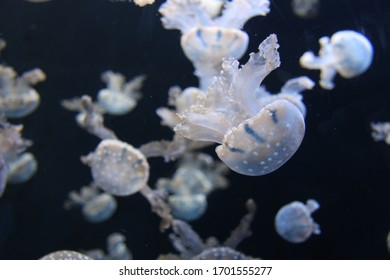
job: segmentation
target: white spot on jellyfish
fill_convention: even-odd
[[[357,32],[349,30],[336,32],[329,40],[329,37],[323,37],[318,40],[321,47],[318,58],[311,52],[304,53],[300,59],[301,66],[308,69],[319,69],[321,72],[319,85],[325,89],[333,89],[334,87],[333,79],[337,72],[344,78],[353,78],[365,72],[372,63],[373,53],[373,48],[371,42],[363,35]]]
[[[147,183],[149,176],[149,165],[144,155],[139,151],[130,145],[121,141],[112,139],[108,139],[100,142],[100,143],[94,152],[82,158],[83,163],[90,166],[93,178],[97,186],[107,192],[117,196],[125,196],[133,194],[142,189]],[[127,160],[131,154],[131,161]]]
[[[320,234],[321,232],[318,224],[314,222],[310,214],[315,211],[320,207],[317,201],[312,199],[308,199],[306,205],[300,202],[295,201],[284,206],[279,210],[275,218],[275,227],[278,234],[284,239],[289,242],[294,243],[301,243],[305,241],[313,234]]]
[[[305,128],[304,118],[300,109],[293,103],[282,97],[270,98],[266,96],[265,101],[255,94],[261,82],[269,73],[280,65],[276,35],[271,35],[260,44],[258,52],[250,54],[250,58],[246,64],[239,69],[239,62],[233,59],[224,59],[220,76],[215,78],[204,98],[199,98],[195,104],[180,114],[182,121],[175,127],[175,131],[182,136],[195,140],[222,143],[215,150],[221,160],[233,170],[241,174],[253,176],[264,175],[274,171],[284,164],[298,149],[303,139]],[[284,147],[286,153],[280,153]]]

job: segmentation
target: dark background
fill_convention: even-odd
[[[28,117],[10,122],[25,124],[24,137],[35,141],[31,150],[39,161],[39,170],[32,180],[22,185],[8,186],[0,201],[0,259],[36,259],[50,252],[63,249],[84,250],[105,247],[106,236],[114,231],[123,233],[136,259],[154,259],[161,253],[175,252],[169,242],[168,233],[161,233],[158,227],[159,219],[152,213],[146,200],[140,194],[118,199],[118,211],[109,221],[95,225],[87,223],[83,218],[79,209],[65,211],[62,204],[70,191],[89,183],[91,179],[89,168],[80,163],[79,157],[95,149],[98,140],[78,127],[74,120],[74,114],[61,108],[60,100],[89,93],[93,97],[104,85],[100,80],[100,73],[110,68],[131,77],[145,73],[148,77],[143,89],[143,97],[136,109],[125,117],[107,117],[106,125],[117,133],[119,138],[137,147],[149,141],[172,137],[169,128],[161,127],[155,109],[166,104],[168,88],[173,85],[184,87],[197,85],[191,63],[184,57],[179,43],[180,31],[162,29],[158,12],[159,3],[142,9],[128,2],[114,3],[107,0],[55,0],[47,3],[35,4],[17,0],[0,0],[0,38],[7,40],[7,47],[0,58],[0,62],[12,66],[20,73],[38,66],[46,72],[47,80],[36,87],[41,94],[42,102],[38,110]],[[386,0],[322,0],[321,13],[315,19],[303,20],[293,15],[288,0],[274,0],[269,16],[252,18],[244,27],[251,38],[247,53],[241,61],[246,62],[248,53],[256,50],[259,43],[271,33],[277,33],[280,42],[281,67],[269,75],[264,83],[269,90],[276,92],[290,78],[306,74],[317,82],[319,72],[299,68],[298,59],[307,50],[318,51],[318,38],[345,29],[353,29],[366,35],[374,45],[375,53],[372,67],[360,77],[348,80],[336,78],[336,88],[329,92],[317,87],[304,93],[304,101],[308,108],[306,136],[297,153],[279,170],[263,177],[248,177],[230,173],[231,188],[210,194],[208,211],[202,218],[192,224],[202,237],[215,236],[224,241],[245,212],[244,203],[250,197],[258,203],[258,212],[252,227],[254,234],[240,245],[239,250],[250,255],[267,259],[385,259],[389,257],[386,246],[386,236],[390,228],[390,146],[371,140],[370,121],[390,121],[390,69],[389,64],[390,2]],[[304,201],[310,198],[316,199],[322,207],[313,215],[322,228],[322,234],[311,238],[305,243],[297,245],[287,243],[274,232],[273,219],[280,206],[295,200]],[[160,177],[168,177],[173,174],[175,163],[165,164],[162,159],[151,159],[151,186]]]

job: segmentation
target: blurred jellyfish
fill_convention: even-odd
[[[127,247],[125,242],[127,238],[123,234],[119,233],[111,233],[107,238],[107,254],[101,249],[95,249],[87,251],[86,254],[93,259],[98,260],[129,260],[133,259],[132,253]]]
[[[292,0],[291,4],[292,8],[293,11],[296,16],[303,18],[311,18],[315,17],[318,13],[320,4],[320,0]]]
[[[212,157],[206,154],[186,154],[180,161],[172,179],[165,178],[161,178],[156,182],[156,187],[169,193],[168,200],[171,207],[172,213],[175,218],[187,221],[192,221],[198,219],[205,213],[207,206],[207,195],[215,189],[227,187],[228,182],[224,175],[228,172],[227,167],[221,163],[215,162]]]
[[[82,162],[91,167],[92,176],[96,184],[103,190],[116,196],[127,196],[135,193],[141,190],[147,183],[149,176],[149,165],[144,155],[129,144],[115,139],[107,139],[100,142],[100,143],[94,152],[86,156],[82,157]]]
[[[197,0],[167,0],[161,7],[159,11],[163,15],[162,20],[163,26],[167,29],[176,29],[180,30],[182,34],[181,41],[181,46],[187,58],[191,60],[195,68],[195,75],[200,79],[200,88],[205,91],[212,82],[213,77],[219,74],[222,58],[231,57],[238,59],[244,54],[247,48],[249,39],[247,34],[241,30],[246,22],[252,17],[260,15],[265,16],[269,11],[269,0],[245,0],[221,1],[209,0],[205,1]]]
[[[24,73],[19,77],[13,68],[0,65],[0,112],[4,113],[7,118],[20,118],[26,116],[34,111],[38,106],[40,102],[40,97],[38,93],[32,86],[39,82],[44,81],[46,77],[45,73],[41,70],[37,68]]]
[[[35,174],[38,168],[38,164],[36,159],[34,155],[30,153],[23,153],[18,157],[8,163],[8,170],[9,168],[7,182],[11,184],[20,184],[25,182],[32,178],[34,174]]]
[[[376,123],[371,123],[372,135],[371,133],[372,138],[376,141],[383,141],[387,144],[390,145],[390,122],[380,122]]]
[[[144,6],[153,4],[156,1],[154,0],[133,0],[136,5],[142,7]]]
[[[180,220],[173,220],[172,225],[172,229],[174,233],[170,234],[170,239],[173,246],[179,253],[179,255],[170,254],[166,255],[160,255],[158,259],[176,259],[215,260],[222,259],[227,260],[252,259],[252,258],[236,250],[237,247],[243,240],[251,235],[250,226],[253,220],[257,207],[253,200],[249,199],[246,203],[247,213],[240,221],[239,225],[232,231],[230,236],[221,245],[215,237],[210,237],[204,242],[188,223]]]
[[[363,35],[357,32],[349,30],[335,32],[330,38],[325,36],[319,39],[320,46],[319,57],[315,56],[311,51],[304,53],[300,59],[301,66],[308,69],[318,69],[321,71],[320,76],[320,86],[325,89],[334,89],[333,80],[337,72],[344,78],[353,78],[365,72],[372,63],[373,55],[373,48],[371,42]]]
[[[295,201],[284,206],[280,209],[276,215],[275,220],[275,227],[278,234],[285,240],[292,243],[301,243],[305,241],[313,234],[319,234],[321,233],[319,225],[312,220],[311,213],[317,210],[320,206],[316,200],[310,199],[306,201],[306,205],[300,202]]]
[[[82,206],[82,213],[85,219],[89,222],[94,223],[98,223],[103,222],[109,219],[115,212],[117,208],[117,204],[115,198],[111,195],[107,193],[99,191],[98,187],[92,182],[89,186],[85,186],[81,188],[80,192],[71,191],[68,196],[69,197],[67,201],[65,201],[64,207],[68,210],[76,206]]]
[[[2,155],[0,153],[0,197],[1,197],[5,189],[7,181],[8,169],[8,167]]]
[[[111,71],[107,71],[102,74],[101,79],[107,84],[107,88],[103,89],[98,92],[97,99],[100,106],[108,113],[114,115],[123,115],[128,113],[134,109],[137,103],[141,96],[140,89],[143,83],[147,76],[138,76],[126,83],[125,82],[125,78],[122,74]]]
[[[264,78],[272,71],[280,65],[277,38],[273,33],[260,44],[258,52],[250,54],[250,58],[246,64],[240,68],[238,61],[231,58],[223,60],[221,75],[215,78],[207,93],[197,98],[197,103],[186,110],[180,116],[182,122],[175,127],[175,132],[184,137],[199,141],[209,141],[222,144],[216,148],[216,152],[220,159],[233,170],[241,174],[252,176],[265,175],[281,167],[298,149],[303,139],[305,128],[303,113],[306,109],[301,101],[302,97],[294,89],[299,91],[314,86],[308,78],[302,78],[286,84],[284,91],[279,95],[272,97],[259,87]]]
[[[76,251],[66,250],[63,250],[59,251],[53,252],[44,256],[39,259],[41,260],[91,260],[91,258],[90,257],[86,255]]]

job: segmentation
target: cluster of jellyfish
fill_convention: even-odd
[[[243,30],[244,24],[254,16],[266,16],[270,11],[270,0],[166,0],[159,9],[162,23],[165,29],[175,29],[181,32],[180,44],[186,57],[192,62],[199,85],[182,89],[175,85],[169,90],[168,107],[157,108],[156,112],[161,119],[161,124],[171,128],[174,133],[173,139],[152,141],[136,147],[119,139],[115,133],[104,125],[104,115],[126,115],[135,108],[142,95],[142,87],[147,75],[141,75],[127,81],[125,76],[110,70],[102,73],[101,79],[107,86],[96,94],[96,98],[86,95],[61,102],[65,109],[76,112],[76,122],[83,129],[99,138],[100,142],[94,151],[81,157],[81,161],[90,168],[92,180],[78,191],[72,191],[65,202],[65,209],[80,207],[83,216],[88,222],[99,223],[111,218],[117,209],[116,197],[142,194],[150,204],[152,209],[161,219],[160,230],[173,230],[169,237],[178,254],[161,255],[159,259],[247,259],[252,257],[236,250],[241,241],[251,235],[250,226],[256,211],[256,204],[252,199],[246,202],[247,212],[231,235],[222,243],[214,238],[202,240],[189,224],[207,212],[207,196],[214,191],[228,187],[227,174],[231,171],[250,176],[261,176],[273,172],[288,162],[301,145],[304,136],[306,108],[303,102],[303,91],[313,89],[316,83],[305,76],[296,77],[287,81],[276,94],[268,92],[262,82],[274,70],[280,66],[279,46],[277,35],[271,34],[260,43],[257,52],[251,53],[246,63],[241,66],[238,61],[248,49],[249,37]],[[0,110],[2,114],[1,139],[1,177],[0,194],[7,182],[11,183],[24,181],[31,177],[37,167],[32,155],[23,152],[31,143],[20,137],[21,127],[8,124],[6,118],[21,117],[33,111],[39,102],[39,97],[31,85],[44,79],[42,70],[34,70],[16,78],[12,68],[0,66]],[[327,90],[333,89],[336,74],[347,79],[363,74],[371,64],[373,56],[373,47],[365,36],[353,30],[343,30],[319,39],[320,48],[318,56],[309,51],[304,53],[298,62],[303,68],[320,70],[319,86]],[[314,199],[308,199],[305,203],[294,201],[282,206],[275,217],[275,230],[280,237],[291,243],[302,243],[312,236],[321,233],[320,227],[311,216],[321,205]],[[117,232],[107,238],[107,251],[99,249],[84,252],[60,251],[46,255],[41,259],[132,259],[132,254],[125,244],[126,238]],[[147,160],[152,157],[163,157],[166,161],[177,160],[177,169],[171,178],[160,178],[154,187],[148,185],[150,167]],[[319,1],[291,1],[295,14],[304,17],[312,17],[318,13]],[[376,139],[390,142],[390,126],[373,125]],[[203,148],[217,144],[215,151],[220,161],[199,151]],[[12,139],[12,145],[2,145]],[[150,4],[154,1],[136,1]]]

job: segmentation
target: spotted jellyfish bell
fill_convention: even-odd
[[[321,233],[319,225],[312,220],[311,214],[315,211],[320,207],[319,203],[316,200],[310,199],[305,204],[295,201],[284,206],[279,210],[275,218],[275,227],[278,234],[284,239],[289,242],[294,243],[301,243],[305,241],[313,234],[319,234]]]
[[[90,167],[94,181],[100,188],[109,193],[118,196],[127,196],[138,192],[146,186],[149,176],[149,165],[144,155],[138,150],[126,143],[115,139],[108,139],[101,141],[96,150],[88,155],[81,158],[82,162]]]
[[[318,69],[321,71],[320,78],[320,86],[325,89],[334,89],[333,79],[337,72],[344,78],[353,78],[365,72],[372,63],[373,55],[373,49],[372,45],[368,39],[360,33],[350,30],[345,30],[334,33],[331,37],[322,37],[319,41],[321,49],[320,49],[318,58],[311,51],[304,53],[300,59],[300,63],[303,68],[312,69]]]
[[[263,80],[269,73],[280,65],[277,40],[276,35],[272,34],[259,45],[259,52],[251,54],[247,63],[239,69],[239,61],[232,59],[225,59],[222,66],[221,76],[215,78],[206,95],[197,99],[197,103],[181,114],[182,122],[174,128],[177,133],[192,140],[216,142],[222,144],[216,148],[216,152],[220,159],[231,169],[241,174],[252,176],[264,175],[274,171],[283,165],[298,149],[303,139],[305,128],[304,119],[301,112],[297,106],[287,100],[282,98],[274,100],[267,104],[256,96],[256,91]]]

